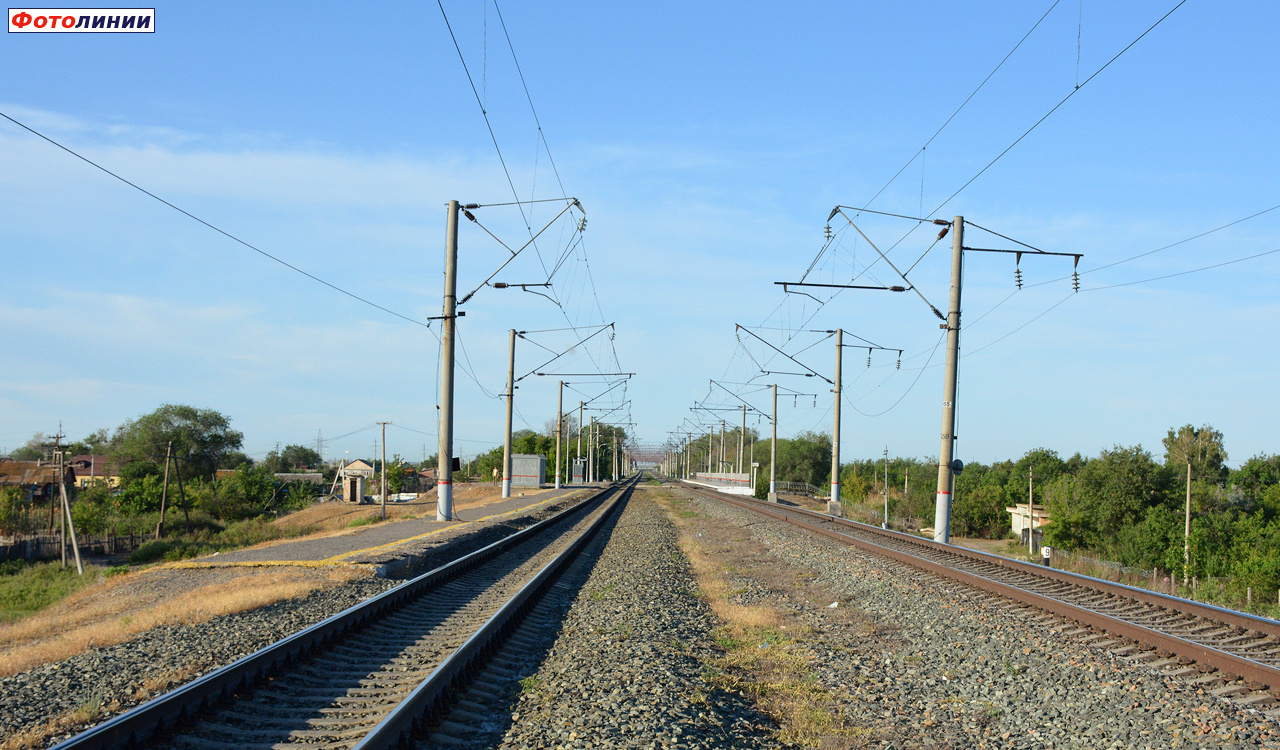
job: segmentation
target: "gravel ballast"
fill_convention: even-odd
[[[136,694],[141,685],[169,686],[172,674],[200,675],[229,663],[403,582],[370,577],[325,590],[315,591],[300,599],[279,602],[248,612],[218,617],[208,622],[185,626],[163,626],[149,630],[129,642],[91,650],[55,663],[0,679],[0,736],[8,737],[22,730],[29,729],[88,704],[125,710],[139,703]],[[109,718],[109,711],[98,720]]]
[[[616,524],[591,573],[566,614],[555,642],[548,648],[540,666],[525,679],[526,689],[515,699],[510,723],[496,745],[513,750],[544,748],[733,748],[776,747],[774,724],[737,693],[710,689],[703,677],[705,665],[718,654],[710,635],[716,623],[707,605],[695,595],[696,584],[677,545],[677,532],[644,490],[635,493]]]
[[[403,578],[442,564],[491,543],[559,510],[563,504],[557,503],[523,517],[509,519],[439,541],[407,545],[398,555],[416,564],[401,571],[397,579],[364,578],[339,586],[316,591],[298,599],[281,601],[253,611],[217,617],[205,623],[156,627],[124,643],[91,649],[87,652],[0,679],[0,738],[6,738],[91,706],[99,723],[142,702],[140,690],[156,694],[228,664],[289,635],[403,583]],[[221,574],[215,569],[193,573],[193,580],[209,581]],[[166,588],[178,585],[173,575],[162,577]],[[51,745],[71,735],[64,733],[44,744]]]
[[[766,548],[776,564],[810,571],[809,589],[828,593],[822,599],[784,601],[820,631],[814,642],[814,677],[838,696],[846,725],[860,728],[857,747],[1128,748],[1212,747],[1217,748],[1278,747],[1280,737],[1274,717],[1207,694],[1207,690],[1087,645],[1038,621],[1044,613],[1013,608],[1009,603],[776,522],[723,503],[699,498],[689,504],[707,517],[734,525]],[[873,625],[874,635],[857,637],[833,617],[832,605],[860,609]],[[741,596],[779,603],[779,593],[763,589],[748,577],[734,581],[747,591]]]
[[[1054,630],[1038,613],[844,546],[720,502],[689,495],[689,534],[701,523],[719,524],[741,540],[742,561],[724,571],[735,600],[787,610],[808,626],[799,642],[811,652],[812,678],[833,696],[827,710],[839,713],[846,731],[832,742],[835,747],[1148,748],[1214,747],[1229,748],[1280,747],[1280,731],[1273,716],[1208,694],[1212,688],[1169,677]],[[717,623],[677,545],[679,532],[642,489],[618,517],[552,640],[530,654],[506,720],[498,715],[492,735],[471,737],[473,746],[532,750],[536,748],[778,747],[778,728],[741,693],[712,688],[707,675],[722,654],[712,639]],[[133,640],[0,680],[0,734],[6,736],[92,701],[128,705],[137,685],[194,666],[206,672],[395,585],[392,581],[364,579],[295,600],[189,627],[161,627]]]

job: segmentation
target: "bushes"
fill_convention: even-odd
[[[0,489],[0,534],[7,535],[27,531],[29,510],[28,505],[25,501],[27,493],[19,487],[7,486]]]
[[[97,575],[88,571],[83,577],[79,575],[74,567],[62,568],[60,564],[52,562],[28,565],[21,561],[7,561],[0,564],[0,622],[11,622],[49,606],[97,579]]]
[[[274,525],[268,516],[259,516],[254,518],[233,522],[222,528],[211,522],[206,526],[197,529],[195,533],[177,537],[146,542],[129,557],[130,564],[142,564],[161,560],[176,561],[257,544],[264,542],[312,533],[315,528],[310,526],[287,530]]]

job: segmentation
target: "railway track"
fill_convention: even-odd
[[[537,610],[541,598],[635,487],[639,477],[605,490],[555,516],[428,573],[108,721],[56,746],[69,749],[157,746],[202,750],[206,748],[397,748],[431,732],[476,677],[483,677],[487,662],[533,611],[535,620],[547,616]]]
[[[1164,669],[1177,676],[1197,679],[1216,694],[1255,707],[1271,705],[1280,693],[1280,622],[1152,591],[969,550],[812,511],[728,495],[681,483],[686,490],[790,523],[820,535],[1048,613],[1077,627],[1063,627],[1064,634],[1077,636],[1120,655]]]

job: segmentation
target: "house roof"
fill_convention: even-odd
[[[339,469],[338,477],[351,476],[362,476],[371,477],[375,473],[372,465],[362,460],[358,459],[346,464]]]
[[[59,480],[58,466],[44,465],[34,461],[20,461],[0,460],[0,485],[36,485],[57,484]]]
[[[118,475],[118,467],[108,463],[110,457],[103,455],[92,455],[86,454],[72,457],[68,465],[74,469],[77,477],[105,477]]]
[[[323,474],[319,472],[309,473],[298,473],[278,472],[273,475],[275,479],[285,482],[302,482],[314,484],[323,484]]]

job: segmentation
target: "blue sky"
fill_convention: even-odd
[[[460,325],[470,371],[458,375],[457,451],[466,455],[501,443],[507,332],[616,322],[616,331],[577,348],[559,373],[611,369],[637,373],[625,393],[641,440],[661,443],[708,393],[708,380],[761,384],[767,349],[734,338],[739,322],[793,353],[829,378],[835,351],[808,331],[841,328],[905,355],[845,353],[844,456],[937,455],[943,355],[937,321],[915,295],[847,291],[824,304],[781,294],[773,282],[798,280],[818,255],[832,205],[862,206],[907,165],[870,207],[911,216],[956,215],[1044,250],[1083,254],[1080,294],[1070,293],[1070,260],[1023,257],[1024,289],[1015,293],[1011,257],[970,252],[966,258],[957,456],[982,463],[1046,446],[1066,455],[1140,443],[1157,453],[1169,426],[1210,423],[1224,432],[1231,464],[1280,449],[1274,430],[1279,253],[1172,278],[1120,286],[1280,249],[1280,210],[1117,266],[1097,268],[1184,240],[1280,204],[1275,146],[1278,6],[1270,2],[1186,3],[1094,78],[1087,80],[1177,2],[1045,3],[802,4],[443,4],[520,198],[579,197],[589,224],[554,283],[562,307],[516,290],[481,290]],[[155,34],[7,34],[0,45],[0,110],[250,244],[416,321],[440,313],[445,202],[506,203],[513,194],[444,21],[436,4],[167,3],[157,7]],[[412,457],[434,452],[438,323],[429,330],[347,298],[245,248],[0,119],[0,219],[9,287],[0,304],[8,344],[0,377],[0,449],[59,426],[75,439],[174,401],[227,413],[252,455],[325,435],[329,457],[371,453],[376,420],[392,420],[388,450]],[[890,283],[893,274],[838,216],[835,241],[808,276],[823,283]],[[782,401],[779,434],[830,429],[830,387],[814,378],[782,377],[782,387],[820,396]],[[858,225],[883,249],[903,268],[923,254],[937,228],[864,213]],[[506,258],[506,251],[465,220],[460,239],[460,291],[473,289]],[[510,266],[495,280],[536,283],[576,235],[564,220]],[[555,379],[532,376],[517,390],[517,427],[541,428],[555,416]],[[909,275],[926,299],[944,309],[950,259],[943,241]],[[516,347],[521,375],[572,341],[553,331]],[[529,236],[516,211],[494,206],[476,216],[508,244]],[[560,180],[552,172],[495,8],[500,7]],[[942,203],[1085,80],[1087,84],[949,203]],[[1043,15],[1044,20],[936,138],[929,139]],[[1013,248],[1007,241],[969,229],[966,245]],[[527,220],[536,230],[560,207],[537,203]],[[764,394],[739,386],[746,399],[766,408]]]

